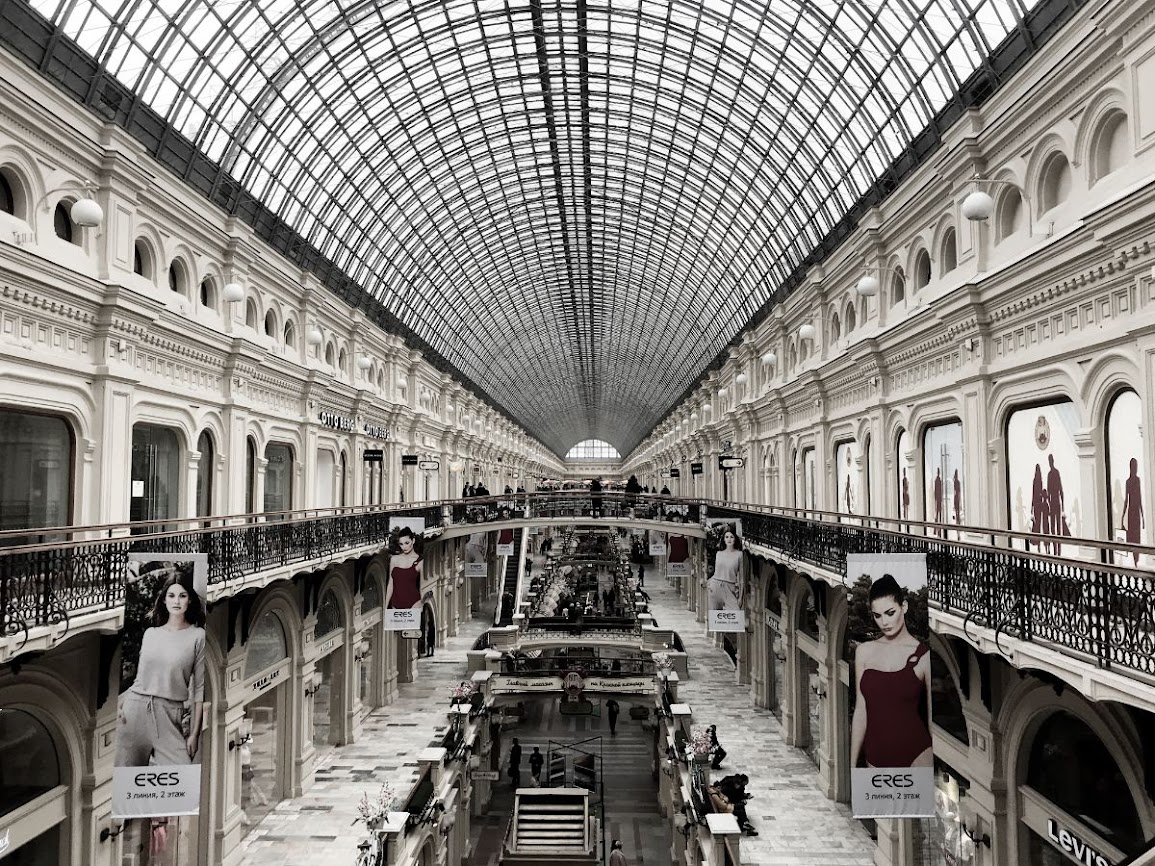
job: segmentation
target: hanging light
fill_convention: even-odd
[[[699,416],[697,410],[690,412],[689,419],[691,423],[697,423]]]
[[[245,296],[245,291],[243,286],[239,283],[234,281],[230,281],[223,286],[222,293],[223,300],[227,302],[238,302],[244,300]]]
[[[307,344],[313,346],[318,346],[323,342],[324,336],[320,328],[314,323],[309,326],[306,332],[305,339]]]
[[[767,366],[772,367],[776,365],[777,358],[775,352],[771,350],[764,353],[761,357],[761,363]]]
[[[718,397],[725,397],[728,392],[728,388],[725,386],[723,386],[718,389]]]
[[[991,196],[982,190],[976,190],[968,195],[962,202],[961,208],[962,216],[971,221],[985,221],[992,215],[994,207],[994,202]]]
[[[73,203],[70,210],[70,216],[73,223],[82,227],[96,227],[102,224],[104,217],[103,209],[95,200],[89,197],[84,197]]]
[[[816,329],[813,324],[808,322],[799,327],[798,335],[801,340],[808,341],[814,340],[817,334]]]
[[[735,378],[735,382],[739,385],[743,385],[747,383],[749,379],[748,373],[742,371],[737,374]]]
[[[879,292],[881,287],[878,278],[870,274],[866,274],[860,279],[856,285],[855,290],[860,297],[875,297]]]
[[[373,364],[373,359],[367,354],[362,354],[358,356],[356,364],[359,370],[365,371],[371,368]]]

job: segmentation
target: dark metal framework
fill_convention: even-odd
[[[845,237],[863,210],[881,199],[937,146],[940,134],[966,107],[982,102],[1082,0],[600,0],[272,0],[33,0],[0,0],[0,42],[142,141],[156,157],[221,207],[251,223],[263,237],[385,328],[403,330],[559,454],[595,435],[628,454],[752,320],[795,287],[805,269]]]

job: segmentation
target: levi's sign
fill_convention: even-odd
[[[1047,834],[1051,843],[1065,852],[1077,862],[1086,866],[1113,866],[1112,861],[1107,858],[1073,832],[1064,827],[1052,818],[1048,818],[1047,823]]]
[[[738,457],[719,457],[719,461],[718,463],[720,470],[742,468],[744,465],[744,458]]]

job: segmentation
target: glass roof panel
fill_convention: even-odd
[[[592,437],[629,452],[873,183],[1036,4],[1055,0],[690,0],[412,0],[133,0],[31,0],[31,5],[260,202],[366,287],[379,302],[558,455]]]

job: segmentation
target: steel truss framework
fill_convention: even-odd
[[[627,454],[723,354],[740,330],[798,285],[802,272],[846,237],[858,218],[934,150],[945,127],[988,96],[1082,0],[601,0],[33,0],[0,0],[0,42],[147,145],[158,159],[385,328],[399,330],[559,454],[593,436]]]

